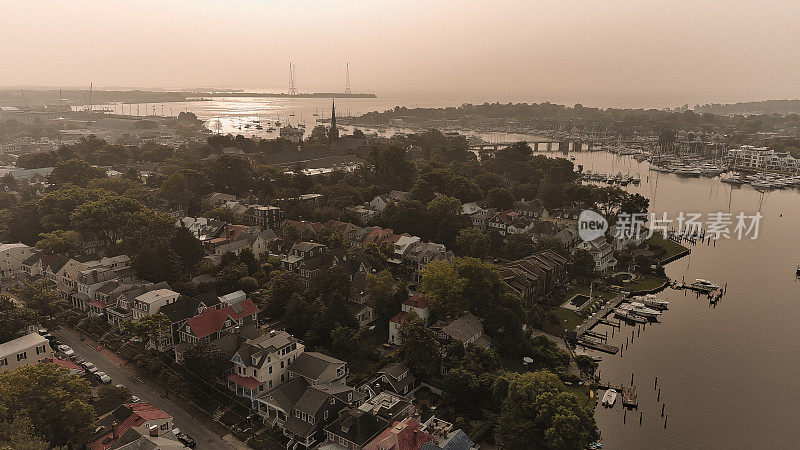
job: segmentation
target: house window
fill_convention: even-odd
[[[264,391],[263,385],[259,385],[259,392],[263,392],[263,389]]]
[[[269,388],[272,388],[272,384],[273,384],[272,380],[269,380]]]
[[[284,367],[284,361],[281,361],[281,369],[285,368]]]
[[[36,354],[38,355],[44,353],[45,353],[45,345],[41,345],[36,347]]]
[[[0,367],[8,365],[8,363],[7,358],[4,358],[0,359]]]
[[[21,361],[22,360],[27,359],[27,355],[26,352],[20,352],[22,353],[18,353],[16,357],[17,357],[17,361]]]
[[[328,418],[328,413],[327,409],[324,413],[324,420],[327,420]]]
[[[164,431],[165,431],[169,429],[169,423],[165,423],[160,426],[160,429]]]
[[[352,401],[352,392],[349,392],[348,395],[348,401]]]
[[[272,366],[269,366],[268,372],[270,373],[268,374],[272,374],[273,370],[272,371]]]

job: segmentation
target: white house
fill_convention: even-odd
[[[28,245],[20,243],[12,243],[8,244],[0,244],[0,278],[5,279],[22,270],[24,261],[33,255],[36,250]]]
[[[286,331],[271,331],[270,333],[254,339],[247,340],[236,352],[232,358],[234,365],[233,372],[228,377],[228,385],[238,396],[249,397],[254,402],[258,395],[281,384],[289,379],[288,367],[304,350],[304,345]]]
[[[49,345],[48,340],[39,334],[34,332],[10,341],[0,344],[0,370],[13,370],[19,367],[36,364],[44,360],[53,358],[53,352]]]
[[[405,322],[409,317],[412,312],[427,322],[430,312],[428,300],[421,294],[417,294],[404,301],[401,307],[401,311],[390,320],[388,325],[389,329],[388,343],[396,345],[400,345],[402,342],[400,335],[400,329]]]
[[[602,236],[592,241],[581,241],[575,248],[588,251],[592,256],[595,262],[595,270],[602,272],[606,272],[612,269],[616,266],[617,262],[613,255],[613,249],[612,245],[608,243],[605,237]]]
[[[161,307],[174,302],[180,297],[180,293],[167,289],[157,289],[140,295],[135,298],[133,306],[133,320],[137,321],[144,317],[156,314]]]

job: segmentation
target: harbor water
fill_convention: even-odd
[[[597,408],[596,419],[603,435],[604,448],[795,448],[800,438],[800,414],[796,409],[800,399],[797,376],[800,371],[800,340],[798,336],[800,313],[800,281],[794,276],[800,253],[800,191],[793,189],[760,192],[748,186],[735,187],[710,178],[687,178],[649,171],[649,163],[604,152],[569,154],[587,170],[608,173],[641,173],[642,184],[622,188],[651,198],[651,210],[674,220],[679,212],[708,214],[713,212],[762,213],[757,239],[721,239],[714,244],[699,242],[691,248],[691,254],[666,266],[667,275],[673,280],[691,282],[700,277],[727,287],[727,292],[715,306],[694,292],[668,289],[658,295],[671,303],[657,323],[640,328],[623,325],[608,342],[623,348],[618,355],[589,352],[603,357],[599,369],[603,382],[630,385],[632,375],[639,394],[638,411],[628,411],[626,419],[620,404],[611,409]],[[596,330],[612,334],[611,328],[602,324]],[[662,403],[666,417],[661,417]]]

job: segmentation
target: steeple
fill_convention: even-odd
[[[339,133],[336,123],[335,108],[335,101],[333,98],[332,101],[331,124],[331,125],[328,131],[328,136],[330,140],[338,139]]]

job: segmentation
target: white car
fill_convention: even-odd
[[[99,371],[99,370],[93,363],[89,362],[84,362],[83,366],[88,374],[93,374]]]
[[[94,373],[95,378],[99,381],[104,384],[110,384],[112,380],[111,379],[108,375],[103,372],[99,372]]]
[[[58,346],[58,350],[62,352],[65,356],[69,357],[73,357],[75,356],[75,352],[68,346],[63,344]]]

